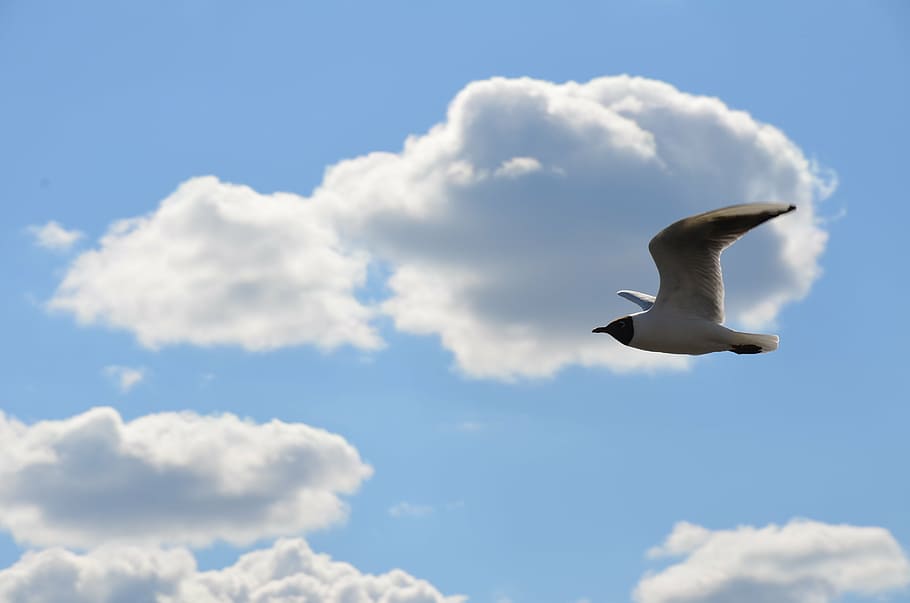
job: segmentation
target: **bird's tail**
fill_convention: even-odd
[[[734,332],[734,337],[729,350],[737,354],[754,354],[770,352],[778,349],[779,339],[778,335],[764,334],[757,334]]]

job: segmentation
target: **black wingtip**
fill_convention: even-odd
[[[735,344],[731,346],[730,351],[736,354],[758,354],[763,351],[763,347],[753,344]]]
[[[783,213],[788,213],[792,211],[795,211],[797,208],[795,204],[790,204],[786,211]]]

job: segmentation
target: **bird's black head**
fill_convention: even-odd
[[[592,333],[608,333],[621,343],[628,346],[633,337],[634,333],[633,320],[631,316],[626,316],[621,318],[617,319],[605,326],[593,329]]]

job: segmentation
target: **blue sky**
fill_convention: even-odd
[[[721,601],[633,593],[645,575],[680,561],[695,576],[699,548],[670,561],[647,557],[683,520],[731,538],[717,546],[751,547],[740,527],[824,530],[857,568],[867,561],[850,548],[855,528],[878,528],[873,537],[903,548],[867,562],[886,570],[864,590],[821,573],[811,579],[834,589],[827,600],[910,600],[905,552],[910,546],[910,485],[904,477],[910,449],[904,340],[910,328],[900,301],[908,296],[902,240],[909,213],[904,194],[905,142],[910,134],[910,11],[904,3],[664,2],[536,3],[267,3],[86,3],[6,2],[0,8],[0,195],[4,207],[0,404],[4,413],[30,426],[41,420],[69,421],[94,407],[111,406],[126,421],[169,411],[239,415],[260,426],[273,419],[321,428],[344,439],[374,471],[350,493],[334,490],[349,507],[347,520],[327,520],[325,529],[264,530],[243,543],[230,543],[231,528],[213,528],[203,545],[124,531],[111,538],[136,546],[188,546],[201,570],[229,567],[242,552],[268,549],[277,536],[303,537],[313,550],[375,575],[399,568],[443,593],[481,602]],[[797,272],[806,294],[792,294],[768,320],[783,342],[778,353],[756,357],[718,355],[696,359],[683,368],[646,363],[619,370],[627,351],[605,338],[582,341],[611,351],[587,366],[569,351],[543,374],[497,374],[512,353],[497,336],[459,340],[441,324],[423,335],[412,308],[380,312],[370,323],[383,348],[358,345],[353,334],[334,347],[299,341],[253,351],[243,338],[202,346],[177,323],[168,343],[144,346],[135,335],[144,325],[107,325],[119,292],[90,325],[47,305],[83,253],[103,249],[99,241],[115,221],[154,213],[187,180],[214,175],[204,195],[230,195],[224,182],[250,187],[253,207],[275,192],[288,192],[341,232],[339,242],[374,255],[354,295],[366,307],[392,296],[391,273],[405,264],[424,271],[440,253],[448,267],[474,274],[472,244],[454,251],[404,218],[388,173],[357,165],[330,183],[325,169],[374,152],[400,153],[406,139],[447,121],[447,107],[469,84],[499,76],[552,82],[553,99],[566,93],[559,85],[624,74],[672,84],[679,94],[711,97],[781,131],[835,190],[825,199],[815,190],[795,214],[828,237],[815,279]],[[8,520],[0,542],[0,582],[26,551],[63,545],[84,556],[107,537],[89,527],[80,543],[55,530],[12,526]],[[562,211],[519,214],[540,258],[563,257]],[[641,238],[639,265],[650,271],[646,239],[687,207],[668,205],[653,215],[643,209],[630,219]],[[630,309],[611,292],[655,283],[612,282],[617,273],[588,275],[611,296],[588,328]],[[584,189],[569,165],[535,203],[571,188],[589,205],[612,177]],[[66,250],[41,247],[33,230],[52,221],[84,235]],[[727,268],[752,266],[750,257],[781,243],[757,231]],[[531,92],[497,83],[478,112]],[[479,293],[466,316],[487,325],[496,292]],[[711,200],[725,192],[710,178],[693,175],[685,184]],[[617,256],[622,225],[617,218],[603,237],[603,257]],[[130,388],[119,388],[116,366],[130,367],[144,376]],[[471,142],[491,153],[507,142],[481,131]],[[556,322],[532,333],[549,353]],[[385,211],[359,231],[349,215],[372,214]],[[280,218],[250,231],[268,241]],[[535,113],[519,124],[534,146]],[[204,301],[208,291],[189,288],[173,295]],[[735,317],[748,318],[750,295],[742,293]],[[402,186],[417,203],[430,202],[418,187]],[[168,316],[180,311],[159,306],[139,316]],[[796,588],[777,600],[813,601]],[[542,276],[531,306],[551,291]],[[483,345],[495,351],[477,362],[468,355]],[[420,163],[432,152],[425,145],[406,160]],[[791,293],[771,275],[754,281]],[[258,267],[240,244],[244,267]],[[357,272],[357,256],[337,260]],[[339,218],[331,204],[352,204]],[[18,479],[5,458],[4,479]],[[766,584],[748,586],[758,601]],[[15,496],[0,499],[9,516]],[[198,240],[222,241],[205,229]],[[493,221],[490,203],[478,215]],[[380,200],[372,186],[392,190]],[[728,280],[728,301],[738,294]]]

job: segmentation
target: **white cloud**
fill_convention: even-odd
[[[473,433],[482,431],[487,428],[487,424],[481,421],[465,420],[455,424],[455,429],[462,432]]]
[[[506,379],[549,376],[568,365],[604,366],[617,371],[686,367],[687,359],[632,350],[591,332],[591,328],[635,309],[614,294],[621,287],[657,293],[657,274],[646,247],[652,235],[682,216],[733,203],[785,200],[800,209],[749,234],[725,255],[728,316],[734,324],[753,329],[772,322],[786,303],[805,297],[817,275],[827,235],[816,220],[814,204],[833,190],[837,178],[808,159],[782,132],[714,99],[686,94],[663,82],[622,76],[596,79],[584,84],[501,78],[471,83],[454,98],[445,120],[420,136],[409,137],[400,153],[373,153],[332,165],[310,199],[288,194],[264,195],[208,177],[187,181],[151,215],[114,224],[97,249],[77,257],[49,305],[73,313],[84,323],[102,322],[133,331],[145,345],[225,343],[258,349],[308,343],[328,348],[345,343],[372,350],[382,344],[370,323],[376,309],[355,298],[371,261],[391,271],[385,289],[391,293],[379,306],[402,332],[437,336],[467,376]]]
[[[145,373],[144,369],[117,365],[110,365],[105,367],[103,371],[105,375],[114,380],[120,390],[125,393],[129,391],[144,379]]]
[[[142,603],[160,602],[162,597],[175,595],[181,583],[191,578],[195,569],[195,560],[187,550],[146,550],[122,547],[108,547],[82,556],[59,548],[26,553],[17,563],[0,571],[0,599],[8,603]]]
[[[711,531],[685,522],[678,524],[663,545],[649,551],[649,556],[684,556],[683,560],[641,580],[635,590],[634,599],[639,603],[795,603],[827,603],[847,594],[870,596],[883,595],[910,585],[910,560],[889,532],[883,528],[828,524],[803,520],[795,520],[783,526],[771,525],[761,528],[742,526],[732,530]]]
[[[728,317],[750,328],[771,322],[785,303],[805,296],[819,272],[818,261],[827,237],[815,222],[813,205],[820,197],[819,171],[783,133],[713,99],[685,94],[662,82],[622,76],[562,85],[528,79],[495,79],[469,84],[452,102],[445,121],[422,136],[410,137],[400,153],[375,153],[332,166],[314,197],[332,213],[345,238],[358,243],[394,267],[388,284],[393,296],[382,305],[400,331],[438,335],[464,373],[478,377],[508,378],[549,375],[570,364],[606,366],[616,370],[685,366],[683,358],[634,351],[590,334],[591,328],[635,309],[614,293],[623,287],[656,293],[657,274],[647,250],[648,240],[664,226],[685,215],[735,203],[782,200],[799,205],[799,211],[756,230],[726,254]]]
[[[673,531],[661,545],[651,548],[647,553],[648,557],[654,559],[669,556],[677,556],[685,554],[696,549],[711,539],[713,533],[704,527],[686,522],[679,522],[674,527]]]
[[[391,516],[396,518],[407,517],[424,517],[430,515],[434,512],[434,507],[427,505],[416,504],[405,501],[402,501],[389,508],[388,512]]]
[[[531,157],[514,157],[514,158],[504,161],[500,167],[495,170],[494,175],[510,178],[515,178],[538,171],[542,168],[539,161]]]
[[[58,548],[27,553],[15,565],[0,572],[0,600],[10,603],[134,603],[140,602],[177,603],[367,603],[459,603],[465,599],[460,596],[444,596],[431,584],[397,569],[381,575],[364,574],[349,564],[332,560],[328,555],[314,553],[302,539],[289,539],[276,542],[272,547],[245,554],[233,565],[221,570],[199,572],[192,554],[183,549],[162,550],[130,547],[105,547],[80,555]]]
[[[190,412],[150,414],[125,423],[113,408],[97,408],[72,418],[27,425],[0,413],[0,483],[0,526],[10,531],[17,541],[42,546],[95,546],[105,542],[156,543],[204,546],[218,539],[239,545],[260,539],[326,527],[346,518],[348,508],[339,495],[353,493],[373,470],[362,462],[356,450],[339,436],[306,425],[276,421],[258,424],[229,415],[201,416]]]
[[[149,215],[113,223],[98,247],[77,257],[49,303],[49,308],[73,313],[81,323],[104,323],[134,332],[142,344],[151,347],[184,342],[200,345],[232,344],[256,351],[306,343],[328,349],[345,344],[374,350],[381,342],[368,322],[372,312],[354,298],[353,291],[365,281],[366,257],[345,252],[335,233],[309,204],[292,194],[261,195],[246,187],[223,183],[209,176],[185,182]]]
[[[55,221],[50,221],[42,226],[31,226],[27,229],[34,238],[35,244],[43,248],[58,251],[64,251],[70,249],[79,239],[83,237],[83,233],[77,230],[68,230]]]

